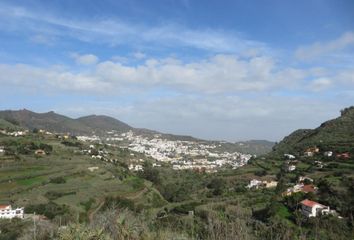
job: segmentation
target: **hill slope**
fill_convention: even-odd
[[[0,119],[8,124],[19,126],[30,130],[37,129],[44,129],[52,132],[63,133],[70,133],[74,135],[90,135],[94,134],[103,136],[108,131],[114,130],[120,133],[131,131],[138,135],[142,135],[153,138],[157,135],[165,139],[175,141],[179,140],[183,141],[202,142],[214,142],[199,139],[189,136],[185,136],[161,133],[153,130],[138,128],[134,128],[123,122],[109,116],[97,115],[93,115],[82,117],[75,119],[55,113],[53,111],[45,113],[37,113],[24,109],[22,110],[14,111],[8,110],[4,111],[0,111]],[[270,152],[274,144],[272,142],[252,140],[254,141],[250,141],[224,144],[230,151],[235,151],[260,155]]]
[[[90,115],[91,116],[82,117],[75,120],[79,122],[95,131],[105,131],[116,130],[122,132],[126,132],[133,129],[132,127],[125,123],[114,118],[106,116]]]
[[[274,148],[275,152],[279,153],[292,152],[297,152],[302,150],[307,147],[317,146],[325,150],[329,148],[329,145],[332,149],[334,147],[340,151],[348,151],[354,147],[354,107],[350,107],[341,111],[341,116],[335,119],[327,121],[322,124],[317,128],[312,130],[310,129],[304,129],[298,130],[286,137],[278,144]]]

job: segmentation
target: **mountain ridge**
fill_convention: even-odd
[[[332,147],[334,146],[345,151],[354,146],[354,106],[342,109],[339,117],[323,122],[320,126],[314,129],[299,129],[293,132],[287,136],[281,141],[273,147],[273,152],[281,154],[289,152],[292,153],[297,153],[304,150],[305,148],[317,146],[325,150],[330,150],[330,146]]]
[[[205,140],[197,138],[191,136],[170,134],[171,133],[163,133],[153,130],[142,128],[137,128],[133,127],[128,124],[110,116],[93,114],[77,118],[71,118],[51,111],[42,113],[38,113],[25,109],[20,110],[8,110],[0,111],[0,118],[15,125],[23,127],[30,130],[37,129],[44,129],[48,131],[59,133],[69,133],[73,135],[105,135],[106,132],[114,130],[118,133],[132,131],[136,134],[153,137],[157,135],[169,140],[193,141],[198,142],[222,142],[224,141],[209,140]],[[263,154],[270,151],[274,143],[269,141],[259,140],[251,140],[249,141],[242,141],[234,143],[230,143],[234,148],[241,152],[245,152],[255,154]]]

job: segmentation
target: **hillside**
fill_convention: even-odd
[[[25,110],[13,111],[9,110],[5,111],[0,111],[0,118],[4,119],[12,123],[16,123],[17,125],[21,126],[30,130],[37,129],[43,129],[54,132],[63,133],[72,133],[76,134],[91,133],[92,129],[88,126],[68,117],[53,112],[41,113],[37,113],[24,109]]]
[[[131,126],[114,118],[106,116],[90,115],[91,116],[87,116],[76,119],[76,121],[81,123],[96,132],[104,132],[108,131],[115,130],[119,132],[126,132],[133,129]]]
[[[167,140],[176,141],[209,142],[215,142],[195,138],[191,136],[178,135],[162,133],[152,130],[140,128],[134,128],[123,122],[112,117],[101,115],[91,115],[82,117],[75,119],[62,115],[56,113],[52,111],[45,113],[37,113],[24,109],[22,110],[14,111],[8,110],[4,111],[0,111],[0,118],[8,124],[25,128],[30,130],[37,129],[43,129],[51,132],[60,133],[69,133],[73,135],[94,135],[104,136],[109,131],[115,130],[118,133],[132,131],[136,134],[148,137],[149,138],[153,138],[156,134]],[[246,153],[261,155],[271,151],[273,144],[272,142],[255,140],[251,141],[224,144],[220,150],[224,150],[224,148],[230,151],[236,151]]]
[[[350,140],[352,108],[343,112],[339,118],[329,121],[314,130],[298,130],[284,139],[271,154],[251,159],[246,166],[235,169],[228,168],[214,173],[205,173],[189,170],[174,170],[170,162],[160,162],[159,167],[152,165],[157,162],[148,156],[130,150],[98,143],[94,144],[38,132],[30,132],[24,136],[12,136],[0,135],[0,145],[4,150],[0,155],[0,204],[10,204],[25,207],[26,213],[38,213],[47,218],[33,220],[30,216],[25,220],[11,221],[0,220],[0,239],[17,239],[12,236],[31,235],[28,239],[32,239],[34,229],[45,237],[36,239],[60,239],[63,230],[68,236],[85,233],[94,235],[99,239],[236,239],[288,240],[292,239],[351,240],[354,232],[354,187],[354,157],[342,158],[335,155],[326,157],[323,149],[312,156],[304,156],[302,146],[308,144],[319,145],[315,138],[321,136],[321,141],[330,132],[342,132],[336,137],[339,142]],[[337,214],[308,218],[304,217],[299,210],[300,202],[305,199],[315,201],[330,207]],[[289,195],[283,195],[287,190],[298,185],[300,176],[306,176],[314,187],[312,192],[295,192]],[[264,181],[276,181],[276,186],[253,188],[247,187],[252,179]],[[280,153],[284,150],[295,152],[294,148],[300,153],[294,153],[295,159],[290,161]],[[335,153],[341,151],[338,144],[328,139],[326,144]],[[143,171],[131,169],[129,165],[139,163],[143,166]],[[46,154],[42,155],[35,154],[38,148],[45,149]],[[289,172],[288,165],[293,165],[297,168]],[[102,230],[111,237],[101,238],[102,234]],[[251,141],[256,144],[266,144],[267,142]],[[122,231],[127,237],[120,238]],[[103,158],[98,158],[95,154],[101,154]],[[227,143],[224,148],[233,147]],[[54,232],[56,238],[50,236]]]
[[[304,129],[298,130],[286,137],[278,144],[274,148],[275,152],[280,154],[288,152],[294,153],[298,153],[308,147],[318,146],[323,150],[329,150],[332,148],[336,148],[339,152],[349,151],[353,149],[354,145],[354,107],[350,107],[341,111],[341,115],[337,118],[332,120],[327,121],[322,124],[317,128],[312,130],[310,129]]]

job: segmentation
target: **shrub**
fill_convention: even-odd
[[[66,183],[66,182],[65,178],[61,177],[54,177],[56,178],[51,178],[49,182],[51,183],[60,184]]]

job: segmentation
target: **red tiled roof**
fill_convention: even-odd
[[[308,193],[309,192],[314,192],[315,190],[315,189],[314,185],[310,184],[308,185],[304,185],[302,188],[302,192]]]
[[[301,204],[309,207],[314,207],[316,205],[325,206],[317,202],[306,199],[302,201]]]
[[[4,209],[10,206],[11,205],[0,205],[0,209]]]

